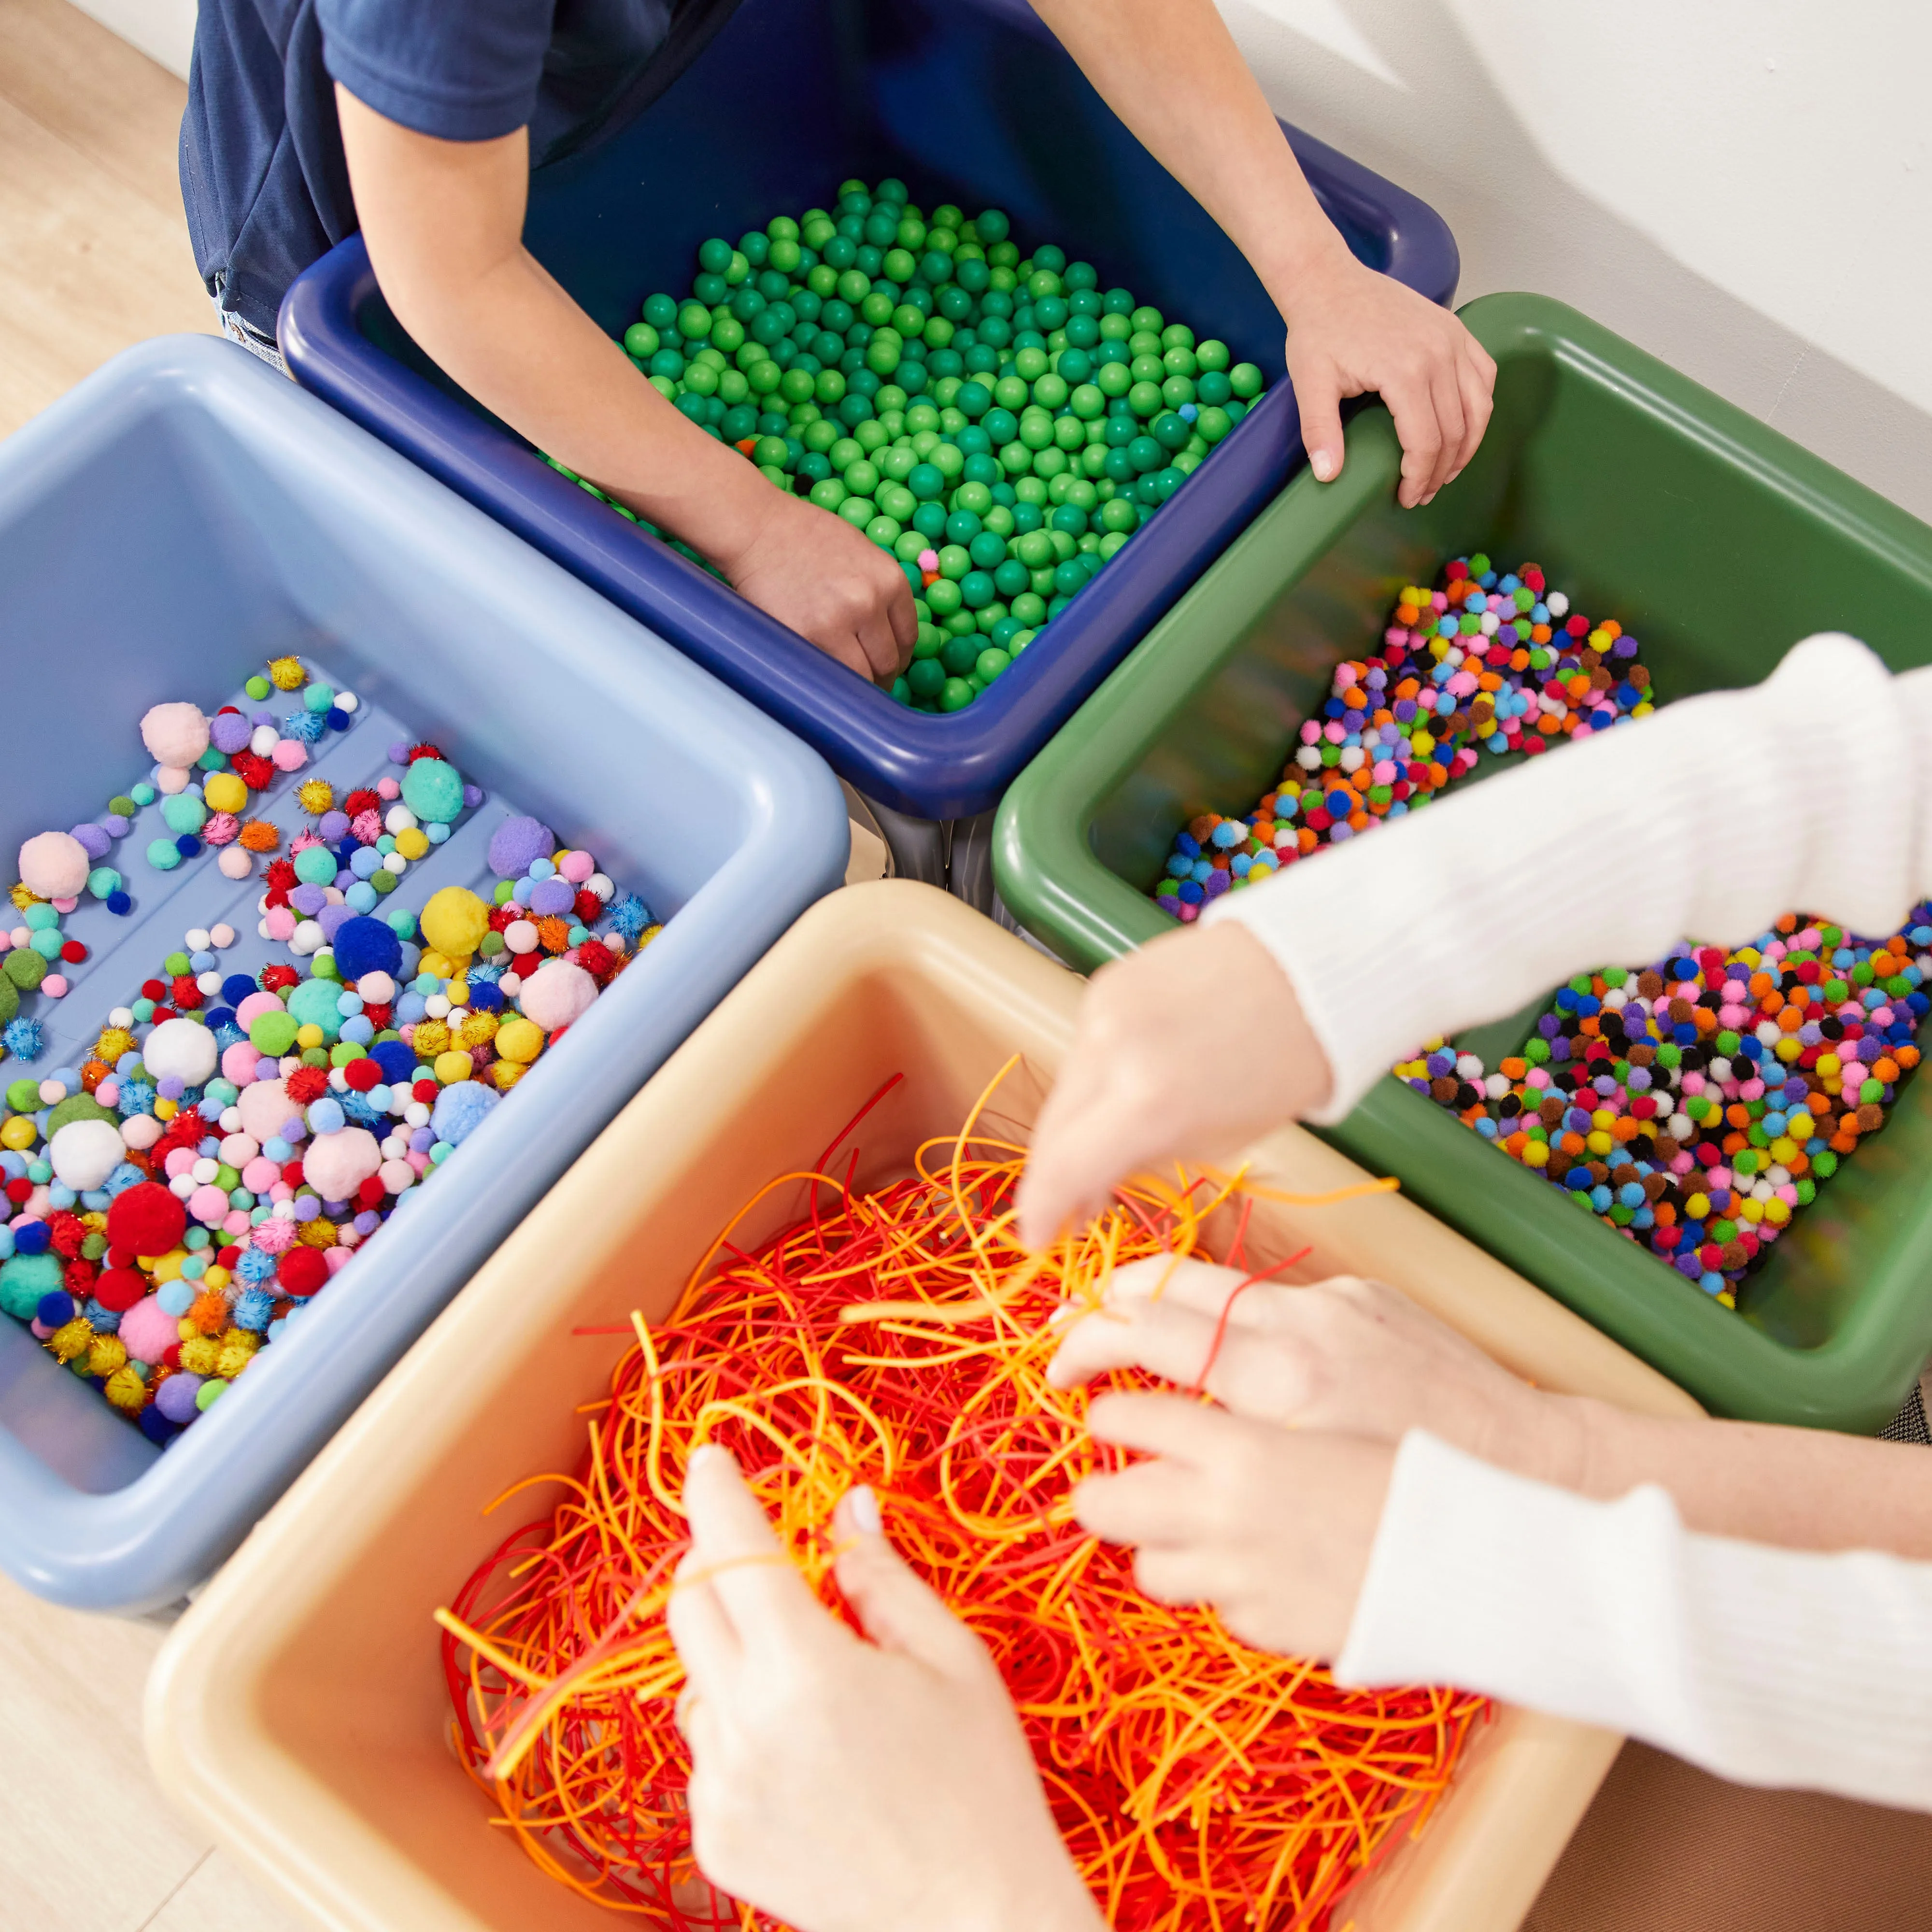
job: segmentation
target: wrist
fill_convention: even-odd
[[[1263,284],[1287,328],[1294,328],[1298,314],[1323,302],[1361,268],[1339,231],[1317,210],[1315,220],[1302,232],[1285,237],[1253,263]]]
[[[685,436],[663,468],[677,476],[676,488],[621,489],[613,491],[632,509],[684,542],[730,576],[780,506],[779,494],[744,458],[679,419]]]
[[[1589,1398],[1552,1394],[1526,1388],[1507,1415],[1498,1418],[1489,1441],[1478,1454],[1496,1467],[1578,1493],[1589,1494],[1592,1474],[1605,1461],[1604,1436],[1614,1430],[1623,1412]]]

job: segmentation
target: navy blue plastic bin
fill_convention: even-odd
[[[664,930],[439,1172],[205,1417],[160,1450],[10,1320],[0,1318],[0,1566],[32,1591],[82,1607],[136,1611],[176,1598],[213,1569],[560,1174],[805,907],[842,880],[849,842],[842,792],[826,765],[804,745],[510,534],[236,346],[202,336],[159,339],[122,356],[0,446],[0,844],[95,817],[144,764],[136,725],[149,704],[186,696],[210,705],[280,651],[296,651],[364,701],[437,741],[487,794],[535,814],[647,900]],[[101,1022],[180,942],[194,881],[143,867],[138,827],[122,860],[136,903],[118,934],[103,908],[82,907],[95,952],[50,1019],[58,1036],[77,1007]]]
[[[653,107],[603,145],[533,176],[525,238],[532,251],[605,330],[620,334],[652,290],[687,290],[700,242],[830,201],[842,178],[899,175],[921,203],[1006,208],[1022,246],[1055,239],[1146,301],[1222,338],[1276,382],[1284,375],[1280,320],[1239,252],[1117,120],[1021,0],[746,0],[706,50]],[[994,806],[1010,781],[1288,476],[1303,454],[1296,403],[1284,382],[1206,460],[1178,494],[986,695],[950,717],[908,711],[580,491],[449,384],[406,340],[382,302],[360,237],[344,242],[295,283],[280,315],[280,344],[297,379],[496,517],[806,738],[867,796],[920,818],[962,818]],[[1453,297],[1460,262],[1449,230],[1428,206],[1320,142],[1287,131],[1324,206],[1360,259],[1442,303]]]

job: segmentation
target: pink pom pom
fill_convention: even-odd
[[[376,1141],[365,1129],[349,1126],[333,1132],[317,1136],[303,1156],[304,1177],[325,1201],[346,1201],[363,1181],[376,1174],[382,1160]]]
[[[385,776],[379,779],[375,787],[380,797],[386,800],[392,802],[400,797],[401,789],[400,782],[392,776]]]
[[[390,1195],[398,1195],[415,1184],[417,1178],[417,1171],[405,1159],[386,1160],[377,1172],[386,1190]]]
[[[260,1051],[248,1041],[238,1042],[225,1049],[221,1058],[221,1076],[238,1088],[245,1088],[253,1082],[262,1057]]]
[[[164,1160],[164,1172],[170,1180],[178,1178],[191,1170],[197,1157],[192,1149],[177,1146],[169,1152]]]
[[[351,821],[350,830],[358,842],[366,846],[374,845],[382,836],[382,828],[380,815],[372,809],[358,812]]]
[[[251,1225],[250,1216],[246,1210],[232,1209],[221,1224],[224,1232],[232,1237],[244,1237],[249,1231]]]
[[[168,1349],[180,1340],[178,1318],[168,1315],[160,1306],[158,1297],[150,1295],[122,1314],[117,1331],[130,1358],[152,1365],[160,1361]]]
[[[324,1251],[324,1258],[332,1276],[347,1264],[350,1257],[346,1251],[340,1248],[332,1248]]]
[[[272,940],[285,943],[292,938],[298,922],[294,912],[288,907],[276,907],[271,909],[266,915],[264,922],[267,936]]]
[[[291,1116],[297,1112],[280,1078],[260,1078],[242,1089],[236,1102],[244,1130],[260,1143],[277,1136]],[[274,1064],[264,1062],[265,1067]]]
[[[69,982],[65,976],[59,974],[50,974],[43,979],[39,991],[49,998],[58,998],[64,996],[70,989]]]
[[[124,1143],[135,1150],[144,1150],[153,1146],[160,1138],[164,1130],[162,1124],[151,1115],[140,1114],[130,1117],[122,1124],[121,1131]]]
[[[26,840],[18,850],[18,869],[20,881],[32,892],[46,899],[70,897],[85,889],[90,863],[87,850],[70,832],[50,830]]]
[[[252,856],[246,849],[237,844],[232,844],[221,851],[217,862],[218,868],[224,876],[232,880],[238,880],[248,878],[254,870]]]
[[[141,718],[140,728],[144,745],[159,766],[183,769],[194,766],[209,747],[210,722],[196,704],[184,701],[160,704],[150,708]]]
[[[206,844],[218,848],[230,845],[238,835],[240,821],[235,814],[218,812],[212,815],[202,827],[200,836]]]
[[[277,742],[271,754],[272,761],[277,769],[284,772],[292,772],[302,767],[309,760],[307,747],[298,740],[282,739]]]
[[[171,796],[178,794],[185,790],[190,779],[191,772],[184,767],[164,764],[158,770],[155,780],[157,788],[163,795]]]
[[[220,1187],[209,1184],[197,1186],[188,1198],[187,1204],[189,1214],[205,1226],[214,1226],[224,1220],[230,1208],[227,1195]]]
[[[574,850],[566,853],[558,869],[565,879],[573,884],[583,884],[592,876],[595,868],[593,859],[589,852]]]
[[[247,1162],[240,1170],[242,1186],[258,1196],[266,1192],[274,1186],[279,1175],[280,1169],[275,1162],[265,1156],[258,1155]]]
[[[266,1253],[279,1256],[293,1245],[297,1232],[293,1221],[272,1216],[253,1229],[252,1244]]]

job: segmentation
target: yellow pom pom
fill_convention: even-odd
[[[416,1024],[412,1039],[412,1046],[419,1061],[430,1061],[450,1048],[449,1028],[440,1021],[424,1020]]]
[[[247,785],[239,776],[231,772],[211,772],[202,782],[203,800],[211,811],[238,815],[247,808],[249,796]]]
[[[469,1052],[452,1049],[436,1054],[433,1064],[433,1071],[438,1083],[446,1086],[469,1079],[472,1072],[472,1061]]]
[[[640,952],[652,943],[662,932],[664,926],[660,923],[648,926],[640,933],[636,944],[636,950]]]
[[[39,1138],[32,1115],[16,1114],[0,1123],[0,1146],[12,1151],[24,1152],[34,1147]]]
[[[155,1102],[155,1118],[165,1123],[174,1118],[178,1111],[178,1102],[166,1099],[158,1099]]]
[[[518,1016],[501,1024],[494,1038],[497,1052],[503,1060],[526,1064],[534,1061],[542,1049],[545,1038],[542,1032],[532,1021]]]
[[[118,1028],[104,1028],[98,1036],[94,1048],[94,1056],[112,1066],[126,1053],[135,1050],[137,1042],[131,1032]]]
[[[295,691],[307,682],[307,673],[298,658],[290,656],[277,658],[268,663],[268,674],[271,681],[278,688],[284,691]]]
[[[423,951],[419,961],[418,971],[441,981],[448,981],[457,975],[458,964],[434,947]]]
[[[427,855],[430,848],[430,842],[420,827],[408,827],[395,836],[396,849],[406,860],[413,862]]]
[[[91,1376],[104,1378],[110,1376],[128,1360],[127,1348],[116,1335],[95,1335],[86,1352],[87,1372]]]
[[[460,975],[450,981],[446,989],[446,994],[452,1008],[467,1006],[470,998],[470,989],[466,980]]]
[[[299,1027],[296,1036],[296,1044],[298,1048],[304,1051],[320,1048],[324,1046],[326,1036],[320,1026],[310,1022]]]
[[[220,1346],[214,1337],[196,1334],[192,1340],[184,1340],[180,1348],[180,1365],[182,1369],[204,1378],[213,1373],[220,1352]]]
[[[123,1366],[110,1376],[104,1391],[109,1402],[118,1408],[132,1413],[144,1407],[147,1397],[146,1385],[142,1377],[130,1366]]]
[[[461,886],[446,886],[432,896],[419,915],[419,926],[429,947],[454,961],[464,960],[474,953],[488,926],[488,908],[476,894]]]
[[[16,883],[11,887],[9,896],[14,908],[23,912],[32,905],[46,902],[23,884]]]
[[[159,1258],[136,1257],[140,1264],[158,1286],[180,1278],[182,1265],[187,1258],[187,1250],[178,1247]]]
[[[334,789],[329,782],[320,778],[310,778],[298,789],[297,799],[302,809],[310,816],[320,818],[332,809],[335,802]]]
[[[499,1030],[500,1023],[496,1016],[490,1013],[480,1012],[470,1015],[462,1024],[458,1037],[461,1047],[472,1049],[490,1042]]]
[[[218,1264],[213,1264],[208,1268],[202,1278],[204,1283],[209,1289],[217,1291],[226,1290],[232,1280],[230,1270]]]
[[[61,1363],[67,1364],[88,1351],[94,1336],[92,1323],[84,1317],[76,1316],[55,1330],[47,1339],[46,1346]]]
[[[317,1215],[305,1222],[298,1223],[298,1243],[322,1250],[336,1246],[337,1234],[334,1225],[322,1215]]]
[[[523,1064],[506,1059],[499,1059],[488,1069],[488,1077],[500,1092],[508,1092],[528,1070]]]

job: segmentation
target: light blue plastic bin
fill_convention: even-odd
[[[208,706],[280,651],[298,652],[370,704],[440,743],[486,793],[536,814],[647,902],[665,929],[463,1147],[204,1418],[160,1450],[10,1321],[0,1317],[0,1565],[30,1590],[76,1606],[133,1612],[169,1602],[208,1574],[563,1169],[806,906],[842,881],[849,836],[839,787],[818,756],[635,622],[377,441],[231,344],[185,336],[154,340],[120,357],[0,446],[0,844],[6,865],[23,838],[96,817],[142,767],[136,722],[152,704],[187,696]],[[189,901],[142,864],[139,827],[114,860],[134,883],[136,911],[84,968],[64,1004],[101,1020],[180,942]]]

